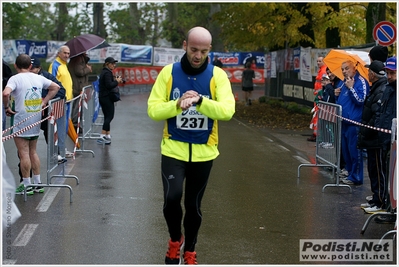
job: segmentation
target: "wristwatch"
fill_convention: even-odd
[[[203,99],[203,95],[201,94],[199,94],[199,99],[197,103],[195,104],[200,105],[201,104]]]

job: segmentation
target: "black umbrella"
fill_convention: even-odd
[[[107,47],[108,47],[112,46],[108,44],[107,41],[104,41],[104,42],[100,44],[92,49],[91,50],[99,49]]]
[[[92,34],[82,34],[84,35],[77,36],[65,43],[68,46],[70,50],[70,58],[71,58],[84,53],[91,49],[100,48],[99,46],[103,47],[110,46],[107,42],[105,46],[101,46],[105,43],[105,39],[96,35]]]

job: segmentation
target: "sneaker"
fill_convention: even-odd
[[[373,198],[372,194],[371,196],[367,196],[366,199],[367,201],[371,201]]]
[[[171,238],[168,243],[168,250],[165,257],[165,264],[180,264],[181,262],[181,255],[180,257],[181,250],[184,244],[184,238],[182,234],[180,241],[178,241],[172,242]]]
[[[44,187],[42,186],[37,186],[35,187],[34,187],[33,191],[37,193],[44,193]]]
[[[68,158],[72,158],[73,156],[73,152],[67,151],[66,150],[65,157]]]
[[[369,203],[371,202],[366,202],[368,203],[363,203],[359,206],[362,208],[368,208],[373,206],[374,205]]]
[[[111,144],[111,140],[108,138],[104,136],[105,137],[99,137],[101,138],[97,139],[97,143],[99,144],[103,144],[107,145]]]
[[[33,195],[34,193],[33,187],[29,186],[26,188],[26,194],[29,195]]]
[[[23,195],[24,193],[25,186],[22,182],[16,189],[16,193],[14,194]],[[26,189],[26,194],[29,195],[33,195],[34,193],[33,187],[29,186]]]
[[[340,181],[343,181],[341,182],[347,185],[354,185],[356,184],[352,181],[346,178],[344,178]]]
[[[375,213],[381,212],[385,212],[385,211],[382,207],[375,205],[372,206],[367,208],[363,208],[364,212],[372,214]]]
[[[185,252],[184,253],[184,264],[189,265],[197,265],[198,263],[196,259],[196,252],[193,252],[187,251]]]
[[[339,175],[339,177],[344,178],[348,177],[349,175],[348,171],[346,169],[342,169]]]
[[[332,143],[325,143],[322,147],[322,148],[327,149],[333,149],[334,147]]]
[[[58,164],[61,164],[67,162],[67,159],[62,157],[61,155],[58,155]]]
[[[395,223],[396,221],[396,216],[394,215],[382,215],[378,216],[373,220],[377,223],[382,224],[386,224]]]
[[[22,182],[16,189],[16,190],[15,194],[20,195],[20,194],[24,194],[24,185]]]

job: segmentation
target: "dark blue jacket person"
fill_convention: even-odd
[[[65,99],[66,91],[61,82],[58,81],[55,76],[41,68],[41,63],[39,59],[37,58],[32,58],[31,61],[32,65],[30,71],[37,74],[42,76],[52,81],[60,86],[60,88],[57,93],[53,99],[59,98],[61,99]],[[48,121],[46,120],[41,123],[41,127],[40,127],[43,131],[45,138],[47,144],[48,141]],[[46,118],[48,115],[48,109],[49,108],[45,109],[42,115],[42,119]],[[42,98],[46,97],[48,90],[42,90]]]

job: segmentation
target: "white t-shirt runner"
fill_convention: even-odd
[[[32,125],[41,120],[42,96],[42,90],[47,88],[51,85],[52,81],[40,75],[28,72],[19,73],[11,77],[8,82],[6,87],[10,87],[12,90],[11,95],[14,102],[14,110],[16,113],[14,116],[14,121],[13,125],[18,125],[13,128],[13,133]],[[39,124],[26,131],[17,136],[22,137],[27,137],[38,136],[40,133],[40,124]],[[32,117],[20,124],[19,123],[31,115]]]

